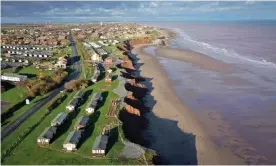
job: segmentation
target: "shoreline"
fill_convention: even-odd
[[[147,54],[143,52],[143,48],[153,45],[147,44],[145,45],[136,45],[131,52],[139,58],[138,62],[144,64],[140,66],[141,72],[141,76],[148,78],[152,78],[151,82],[153,88],[151,93],[152,99],[151,101],[156,101],[147,104],[151,104],[153,108],[151,113],[145,114],[150,123],[145,135],[149,137],[154,137],[151,140],[152,144],[150,148],[156,150],[165,161],[172,164],[244,164],[243,160],[240,159],[223,149],[219,149],[213,142],[209,135],[204,131],[194,113],[190,110],[180,101],[171,85],[172,85],[166,73],[155,57]]]

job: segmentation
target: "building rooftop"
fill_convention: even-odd
[[[64,112],[59,113],[52,121],[51,124],[61,123],[67,118],[68,114]]]
[[[97,101],[101,98],[102,94],[100,93],[95,93],[92,98],[92,99]]]
[[[84,96],[84,92],[82,91],[78,91],[74,97],[75,98],[82,98]]]
[[[64,144],[70,143],[73,144],[77,145],[82,135],[82,131],[72,131],[72,133],[71,131],[64,142]]]
[[[97,137],[96,138],[92,148],[94,150],[98,149],[102,150],[105,150],[107,146],[108,140],[108,136],[104,135],[101,135]]]
[[[57,128],[55,127],[47,127],[42,133],[39,137],[40,138],[42,138],[51,139],[56,132]]]
[[[87,125],[89,121],[89,117],[87,116],[81,116],[77,121],[75,125],[76,126],[80,125],[85,126]]]
[[[28,76],[22,75],[21,75],[13,73],[2,73],[2,76],[17,77],[19,78],[24,77],[24,78]]]
[[[78,104],[79,98],[73,98],[69,103],[68,105],[76,106]]]
[[[101,93],[95,93],[92,97],[90,103],[88,103],[87,108],[95,108],[96,107],[98,103],[100,98],[101,98]]]

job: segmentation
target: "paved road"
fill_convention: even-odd
[[[28,110],[15,120],[9,124],[6,128],[1,131],[1,140],[3,140],[9,135],[18,127],[27,119],[37,111],[44,105],[49,102],[52,98],[56,96],[60,91],[64,89],[64,83],[63,85],[56,89],[51,92],[49,96],[39,101],[35,106]],[[67,82],[71,80],[79,77],[80,75],[81,68],[80,67],[80,63],[81,62],[77,61],[73,63],[72,66],[75,70],[72,74],[71,73],[65,82]],[[78,59],[78,54],[76,50],[75,44],[71,35],[70,34],[69,38],[72,51],[72,57]]]

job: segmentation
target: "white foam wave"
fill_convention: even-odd
[[[231,57],[237,58],[245,62],[248,62],[261,65],[263,66],[267,66],[271,67],[276,68],[276,64],[263,59],[262,60],[258,60],[254,59],[244,56],[242,56],[237,53],[233,51],[230,51],[224,48],[222,48],[208,44],[208,43],[198,41],[193,39],[189,36],[182,30],[177,28],[173,28],[174,31],[179,34],[180,37],[189,42],[196,45],[201,47],[202,48],[207,50],[208,49],[216,53],[218,53],[226,56]]]

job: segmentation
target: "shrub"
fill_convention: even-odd
[[[60,69],[56,71],[50,76],[40,77],[29,79],[23,83],[18,86],[22,86],[26,89],[30,96],[34,97],[38,95],[43,95],[55,88],[60,84],[67,78],[68,74],[68,72],[62,69]]]

